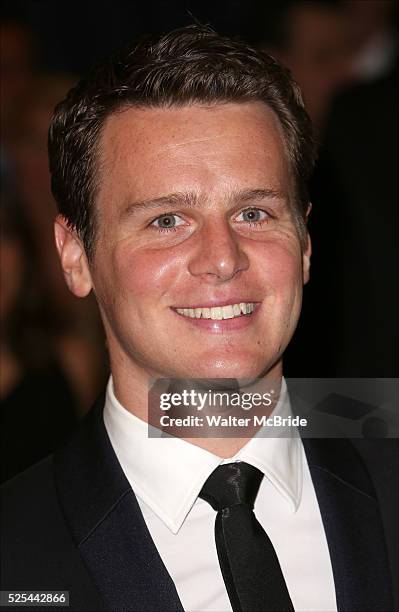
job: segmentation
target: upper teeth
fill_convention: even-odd
[[[243,314],[249,314],[253,312],[255,305],[254,303],[241,303],[237,304],[232,304],[221,307],[203,308],[178,308],[176,309],[178,313],[184,316],[192,318],[202,318],[216,320],[229,319],[237,317]]]

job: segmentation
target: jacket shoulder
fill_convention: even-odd
[[[2,528],[1,549],[1,581],[3,590],[70,591],[71,609],[92,609],[95,601],[95,609],[101,609],[90,578],[69,532],[58,500],[53,471],[53,457],[50,456],[3,485],[1,489],[1,518]]]

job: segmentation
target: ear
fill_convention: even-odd
[[[60,258],[65,280],[71,292],[78,297],[86,297],[90,292],[92,288],[92,281],[87,260],[83,246],[75,230],[70,228],[64,217],[58,215],[55,221],[54,227],[56,247]]]
[[[308,230],[306,233],[306,246],[303,252],[302,256],[303,266],[303,283],[304,285],[308,283],[310,276],[310,268],[312,248],[310,236]],[[306,222],[311,211],[312,205],[310,202],[306,213]]]

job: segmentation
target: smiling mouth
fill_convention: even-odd
[[[175,309],[178,314],[193,319],[204,319],[219,320],[232,319],[251,314],[257,305],[257,303],[248,303],[240,302],[242,303],[233,304],[217,307],[207,307],[185,308],[177,308]]]

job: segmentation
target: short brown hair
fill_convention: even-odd
[[[118,53],[99,65],[69,93],[65,100],[58,104],[49,130],[49,153],[53,195],[58,203],[60,212],[81,237],[88,257],[93,256],[95,239],[95,198],[98,185],[96,164],[99,136],[107,118],[119,109],[127,107],[173,107],[196,103],[207,104],[234,102],[263,101],[274,111],[281,122],[296,188],[295,216],[303,230],[308,200],[308,182],[315,161],[315,149],[310,119],[305,111],[300,91],[287,69],[269,55],[238,41],[221,36],[206,26],[192,25],[161,35],[147,37]]]

